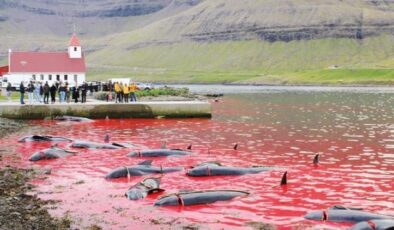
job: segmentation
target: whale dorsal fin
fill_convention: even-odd
[[[316,154],[313,160],[313,164],[318,164],[319,162],[319,154]]]
[[[44,140],[49,138],[49,136],[43,136],[37,135],[33,135],[32,138],[36,140]]]
[[[150,165],[148,166],[152,165],[153,160],[147,160],[143,161],[137,164],[140,165]]]
[[[234,150],[237,150],[238,148],[238,143],[236,143],[233,147]]]
[[[191,150],[192,148],[192,144],[190,144],[187,146],[187,150]]]
[[[287,171],[283,174],[280,185],[287,185]]]
[[[357,211],[364,210],[361,208],[345,207],[346,206],[339,205],[335,205],[331,207],[328,209],[333,210],[357,210],[355,211],[359,210]]]

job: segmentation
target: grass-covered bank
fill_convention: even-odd
[[[120,40],[117,46],[105,47],[89,54],[87,58],[88,64],[88,79],[97,79],[101,80],[118,77],[129,77],[138,81],[172,83],[246,83],[255,81],[264,84],[385,84],[394,82],[394,35],[383,34],[375,37],[368,37],[361,40],[345,38],[331,38],[285,42],[270,42],[258,40],[200,42],[185,41],[170,43],[155,43],[139,46],[132,43]]]
[[[160,83],[194,83],[219,84],[224,83],[229,84],[261,84],[284,85],[394,85],[394,68],[392,69],[324,69],[308,70],[284,71],[278,70],[266,72],[258,72],[254,71],[246,72],[225,72],[217,71],[213,72],[193,71],[164,71],[160,73],[153,74],[148,72],[139,72],[138,74],[115,70],[100,71],[100,74],[93,72],[89,75],[89,79],[105,80],[109,78],[108,76],[117,77],[122,77],[127,76],[137,81]],[[106,75],[100,75],[104,73]]]

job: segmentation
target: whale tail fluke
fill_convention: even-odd
[[[238,148],[238,143],[236,143],[233,148],[235,150],[239,149]]]
[[[313,164],[317,165],[319,162],[319,154],[316,154],[313,160]]]
[[[280,185],[282,186],[283,185],[287,185],[287,171],[283,174]]]

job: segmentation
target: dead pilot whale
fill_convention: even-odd
[[[349,230],[394,230],[394,219],[383,219],[381,220],[373,220],[360,222],[352,226]]]
[[[140,176],[148,174],[159,173],[167,173],[179,171],[183,170],[183,167],[164,167],[152,166],[152,160],[148,160],[142,162],[137,165],[133,166],[126,166],[117,168],[111,171],[106,175],[106,179],[110,179],[123,177],[134,176]]]
[[[244,191],[232,190],[208,190],[204,191],[199,191],[181,192],[179,193],[166,195],[159,198],[154,204],[154,206],[184,206],[213,203],[219,201],[223,201],[230,200],[236,197],[249,195],[249,193]]]
[[[150,149],[146,150],[138,151],[133,151],[126,156],[131,157],[158,157],[177,156],[185,156],[190,155],[193,153],[188,149],[189,150],[175,149]]]
[[[82,122],[89,122],[94,121],[94,120],[87,118],[83,117],[69,116],[63,115],[65,116],[57,116],[52,119],[54,120],[61,121],[65,121]]]
[[[72,143],[71,147],[78,148],[100,149],[118,149],[132,147],[135,145],[124,143],[101,143],[88,141],[76,140]]]
[[[70,142],[73,140],[68,138],[55,136],[45,135],[29,135],[31,136],[26,136],[19,139],[18,142],[40,142],[47,141],[58,142],[65,141]]]
[[[50,159],[56,159],[62,157],[64,157],[70,154],[75,154],[78,152],[71,151],[54,146],[53,146],[50,148],[44,149],[33,153],[29,159],[31,161],[36,161]]]
[[[161,178],[150,177],[143,180],[134,185],[129,188],[125,195],[128,199],[132,200],[136,200],[145,198],[148,194],[165,191],[162,189],[160,187]]]
[[[394,217],[386,215],[381,214],[377,214],[369,212],[363,211],[360,209],[348,208],[341,206],[335,206],[325,210],[319,210],[310,212],[303,217],[306,219],[313,220],[317,220],[337,222],[353,222],[355,223],[365,221],[376,220],[389,219],[393,219]]]
[[[218,162],[206,162],[193,167],[186,174],[189,176],[197,177],[208,176],[217,176],[234,175],[255,174],[263,172],[271,171],[272,170],[277,169],[277,167],[264,166],[248,167],[238,167],[224,166],[222,165]]]

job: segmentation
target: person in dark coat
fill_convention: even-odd
[[[86,98],[88,87],[87,83],[85,82],[84,82],[81,87],[81,98],[82,96],[81,101],[81,103],[86,103]]]
[[[8,83],[7,87],[6,88],[7,97],[9,102],[12,101],[11,98],[12,91],[12,87],[11,83]]]
[[[44,93],[44,88],[42,83],[40,82],[39,86],[40,88],[39,87],[40,103],[44,102],[43,101]]]
[[[51,100],[52,104],[56,102],[56,93],[57,89],[55,85],[56,84],[52,84],[52,86],[50,88]]]
[[[45,104],[49,104],[49,100],[50,88],[48,82],[46,82],[43,88],[44,94],[44,102]]]
[[[22,81],[19,88],[20,94],[20,102],[21,104],[25,104],[24,101],[25,88],[23,83]]]
[[[75,86],[73,92],[73,98],[75,103],[78,103],[79,95],[79,90],[77,86]]]

